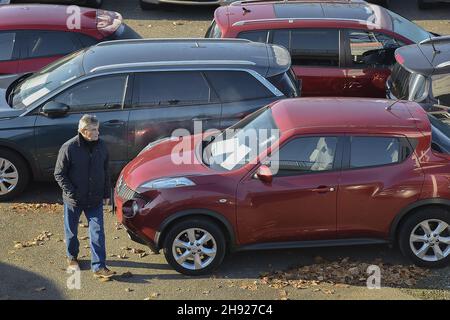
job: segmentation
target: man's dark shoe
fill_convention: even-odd
[[[104,278],[102,279],[109,278],[110,278],[116,274],[116,272],[112,271],[107,268],[102,268],[95,272],[94,273],[94,277],[99,278]]]
[[[68,269],[75,270],[80,270],[80,267],[77,259],[75,258],[71,258],[73,259],[68,259]]]

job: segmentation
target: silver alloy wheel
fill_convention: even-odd
[[[17,169],[9,160],[2,158],[0,158],[0,195],[5,195],[9,193],[16,188],[17,185],[19,180],[19,174]]]
[[[430,220],[425,220],[418,224],[412,231],[410,237],[410,246],[414,254],[419,258],[425,261],[434,262],[439,261],[450,255],[450,227],[448,223],[438,219],[428,219]]]
[[[208,232],[199,228],[190,228],[179,233],[172,244],[172,253],[175,261],[185,269],[194,270],[200,270],[205,268],[213,262],[217,252],[217,243],[213,236]]]

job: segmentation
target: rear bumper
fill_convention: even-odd
[[[218,0],[210,1],[200,1],[180,0],[142,0],[142,2],[150,4],[174,4],[179,5],[200,6],[218,6],[220,5],[222,1],[216,1]]]

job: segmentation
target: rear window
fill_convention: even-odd
[[[215,21],[214,19],[211,24],[206,33],[205,37],[208,38],[221,38],[222,36],[222,34],[220,28]]]

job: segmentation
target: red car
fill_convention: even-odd
[[[65,5],[27,5],[0,5],[0,75],[19,74],[34,72],[65,55],[91,45],[107,40],[138,38],[141,37],[124,23],[121,14],[114,12],[80,7],[81,12],[80,28],[71,29],[72,26],[77,27],[77,21],[70,18],[72,14]]]
[[[426,112],[417,103],[357,98],[302,98],[281,100],[248,116],[213,139],[209,136],[202,140],[201,134],[154,143],[124,168],[116,186],[115,197],[118,219],[127,229],[131,239],[150,246],[156,253],[163,249],[166,258],[173,268],[184,274],[197,275],[209,272],[220,264],[226,252],[238,250],[289,248],[386,243],[398,243],[402,252],[419,266],[434,267],[446,265],[450,259],[450,156],[433,150],[431,128]]]
[[[394,53],[395,49],[406,44],[418,43],[430,37],[430,33],[397,14],[377,5],[358,0],[346,1],[296,1],[242,1],[218,8],[215,12],[213,22],[205,37],[224,38],[243,38],[255,41],[274,43],[288,48],[291,54],[293,67],[297,76],[302,82],[302,96],[343,96],[366,97],[385,97],[385,83],[390,73],[390,67],[395,64]]]

